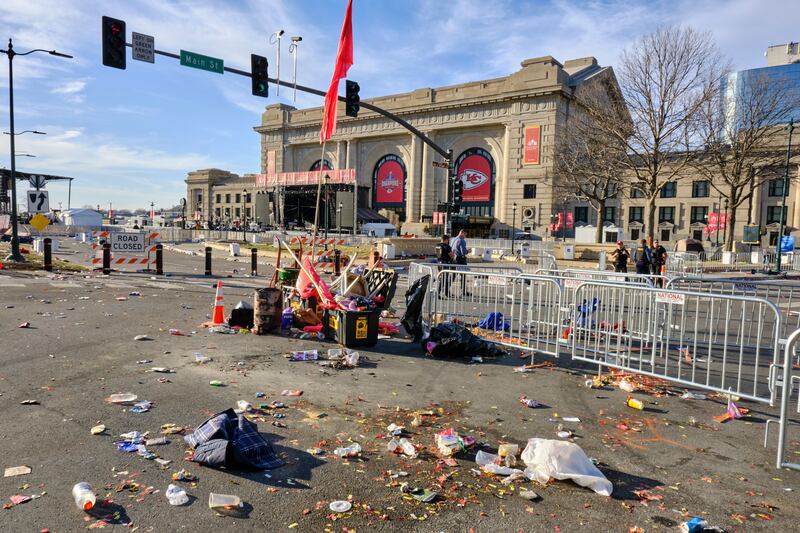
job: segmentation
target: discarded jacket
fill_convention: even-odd
[[[245,418],[243,414],[237,415],[232,408],[215,415],[204,422],[190,435],[184,437],[185,442],[194,449],[193,461],[210,467],[233,466],[242,466],[260,469],[273,469],[284,465],[283,461],[277,457],[273,449],[258,432],[256,425]]]
[[[498,357],[506,354],[505,350],[498,345],[477,336],[463,326],[450,322],[445,322],[432,327],[428,338],[423,341],[423,347],[433,356],[453,356],[470,357],[477,356]]]
[[[418,342],[422,339],[424,332],[422,317],[422,309],[425,296],[430,279],[430,275],[425,275],[414,282],[405,293],[406,305],[406,311],[400,322],[406,330],[413,338],[413,342]]]
[[[482,329],[486,329],[496,331],[509,331],[511,326],[505,321],[501,312],[490,312],[477,325]]]

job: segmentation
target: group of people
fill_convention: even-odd
[[[468,252],[467,248],[465,231],[461,230],[458,234],[452,246],[451,247],[449,235],[442,235],[440,243],[436,245],[436,257],[439,263],[446,264],[451,264],[466,265]],[[447,297],[451,296],[450,291],[450,284],[447,278],[449,274],[445,274],[445,279],[441,280],[439,287],[439,293]],[[461,287],[462,295],[468,296],[469,294],[466,290],[466,277],[461,275]]]
[[[627,273],[627,268],[628,262],[632,260],[635,265],[637,274],[650,274],[660,276],[667,259],[667,250],[656,240],[653,241],[652,246],[648,246],[646,239],[642,239],[632,255],[621,240],[617,242],[617,247],[612,253],[611,257],[615,267],[615,272],[620,272]]]

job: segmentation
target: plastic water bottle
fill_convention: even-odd
[[[85,482],[81,482],[74,485],[72,493],[74,499],[77,507],[86,511],[90,510],[93,508],[96,501],[96,496],[90,484]]]
[[[173,484],[170,484],[166,490],[165,494],[169,501],[170,505],[177,506],[186,504],[190,500],[184,489]]]

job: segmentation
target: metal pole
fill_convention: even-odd
[[[71,187],[72,179],[71,177],[68,181],[68,211],[71,207]]]
[[[715,246],[719,247],[719,230],[721,223],[721,209],[722,197],[720,192],[718,200],[717,209],[717,220],[715,238]]]
[[[354,238],[357,234],[357,222],[358,192],[357,177],[354,177],[353,194],[353,207],[354,211],[353,216],[353,232]]]
[[[257,254],[258,250],[254,247],[255,248],[251,248],[251,274],[253,277],[257,276]]]
[[[49,272],[53,270],[52,263],[52,238],[44,238],[43,243],[44,247],[43,252],[43,264],[44,270]]]
[[[791,152],[791,148],[792,134],[794,127],[793,119],[791,119],[788,126],[788,137],[784,178],[783,182],[782,199],[782,204],[780,216],[780,222],[776,245],[776,272],[780,274],[781,266],[781,262],[782,240],[784,229],[786,214],[786,199],[788,194],[789,184],[789,171]],[[12,167],[12,177],[13,175],[13,165]],[[795,209],[799,208],[796,205]]]
[[[212,247],[205,247],[205,276],[212,276]]]
[[[13,90],[13,60],[14,54],[12,40],[9,38],[7,54],[9,63],[9,101],[10,123],[10,161],[11,199],[11,215],[12,227],[11,250],[8,260],[18,262],[23,262],[25,261],[20,252],[18,228],[17,196],[16,191],[15,160],[15,136],[14,113]]]
[[[515,229],[516,211],[517,207],[515,202],[512,208],[512,217],[511,240],[511,253],[513,257],[515,250]]]
[[[110,243],[103,243],[102,252],[102,271],[103,275],[110,275],[111,247]]]
[[[156,255],[156,275],[163,275],[163,244],[157,244],[155,249]]]

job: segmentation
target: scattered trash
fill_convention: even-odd
[[[139,360],[138,359],[137,364],[149,364],[153,362],[151,359],[144,359],[143,360]]]
[[[106,426],[101,424],[99,425],[93,426],[90,430],[90,434],[93,435],[99,435],[105,432],[106,430]]]
[[[522,404],[527,406],[529,408],[535,408],[540,407],[541,404],[535,400],[531,399],[529,399],[525,396],[521,396],[519,400]]]
[[[350,446],[344,447],[336,448],[333,453],[338,456],[343,458],[350,457],[354,457],[358,456],[361,452],[362,448],[359,443],[352,443]]]
[[[183,505],[189,502],[189,498],[187,494],[184,489],[173,484],[169,484],[165,494],[171,506],[178,506]]]
[[[25,329],[32,327],[30,326],[32,325],[28,322],[24,322],[20,324],[19,323],[18,328]]]
[[[85,482],[80,482],[75,484],[72,490],[72,494],[77,507],[85,511],[91,510],[93,508],[96,501],[96,496],[90,484]]]
[[[40,402],[37,400],[32,399],[28,399],[20,402],[20,405],[40,405]]]
[[[436,435],[436,443],[440,453],[444,456],[447,457],[465,449],[466,448],[464,443],[457,433],[451,428],[450,428],[441,432]]]
[[[632,383],[627,380],[621,380],[618,385],[620,389],[626,392],[631,393],[635,391],[635,387]]]
[[[740,408],[736,405],[732,399],[728,399],[728,401],[726,413],[713,417],[715,421],[720,423],[724,423],[734,419],[740,419],[745,415],[749,413],[749,409],[745,408]]]
[[[319,358],[317,350],[308,350],[304,351],[296,351],[289,353],[289,357],[291,361],[315,361]]]
[[[693,392],[686,391],[681,395],[681,399],[688,400],[706,400],[707,398],[708,397],[704,394],[700,393],[691,393]]]
[[[642,410],[644,409],[644,403],[640,400],[632,397],[628,397],[626,402],[627,406],[633,408],[633,409]]]
[[[401,319],[401,323],[406,331],[412,336],[414,342],[418,342],[423,338],[424,332],[424,328],[422,318],[422,310],[431,276],[429,275],[424,275],[413,283],[408,289],[405,294],[406,311],[404,315]]]
[[[580,419],[577,417],[564,417],[561,419],[565,422],[572,423],[580,423]]]
[[[527,467],[525,471],[526,476],[541,483],[546,483],[552,478],[560,480],[570,479],[579,485],[592,489],[597,493],[606,496],[610,496],[613,490],[613,485],[589,459],[581,448],[575,443],[555,440],[536,438],[531,438],[522,453],[521,458]]]
[[[431,328],[430,334],[423,344],[423,348],[433,356],[475,356],[498,357],[506,354],[505,350],[498,345],[475,335],[463,326],[450,322],[443,322]]]
[[[249,412],[253,410],[253,407],[251,403],[244,400],[239,400],[237,403],[238,410],[244,412]]]
[[[414,445],[406,438],[401,438],[399,441],[393,438],[388,444],[388,448],[390,452],[395,453],[402,453],[411,458],[417,457],[417,451]]]
[[[175,373],[175,369],[171,369],[166,367],[152,367],[147,371],[157,373]]]
[[[134,340],[137,341],[151,341],[154,339],[148,335],[141,334],[143,335],[138,335],[134,337]]]
[[[129,410],[129,412],[136,413],[143,413],[148,412],[151,408],[153,404],[149,401],[141,401],[134,404]]]
[[[211,510],[229,510],[242,507],[242,503],[240,497],[232,495],[212,493],[209,493],[209,498],[208,505]]]
[[[330,503],[329,507],[331,511],[338,513],[343,513],[347,512],[351,510],[352,506],[351,502],[344,500],[337,500],[339,501],[334,501]]]
[[[224,387],[225,385],[222,381],[218,380],[211,380],[209,383],[209,385],[216,387]]]
[[[540,499],[540,497],[536,492],[528,490],[524,490],[519,492],[519,496],[527,500],[531,501],[535,501]]]
[[[23,475],[30,474],[32,470],[29,466],[21,465],[22,466],[10,467],[6,468],[4,472],[4,477],[13,477]]]
[[[690,521],[685,522],[680,525],[680,529],[681,533],[700,533],[709,526],[706,521],[698,517],[693,517]]]
[[[302,396],[303,392],[302,390],[292,390],[286,389],[281,392],[281,395],[286,396],[290,396],[297,397]]]

